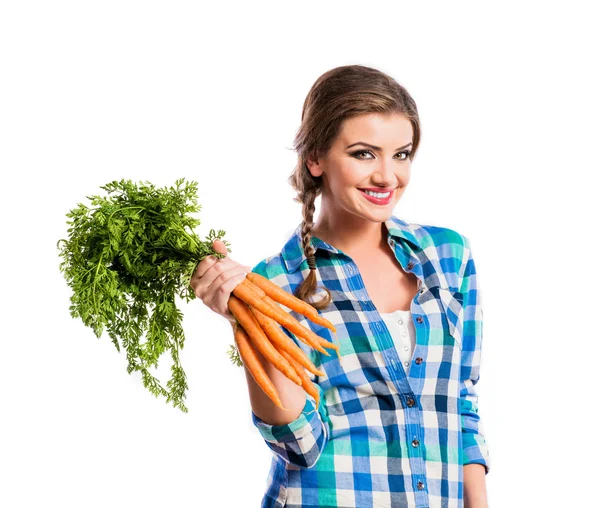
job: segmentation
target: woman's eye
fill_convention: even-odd
[[[364,154],[368,154],[372,155],[371,151],[365,150],[362,150],[355,152],[351,155],[359,159],[366,159],[363,157],[359,157],[359,155]],[[404,154],[405,156],[404,158],[400,158],[400,160],[407,160],[410,154],[410,150],[406,150],[406,151],[399,152],[398,156]]]
[[[353,156],[360,159],[362,157],[358,157],[359,155],[367,153],[372,153],[367,150],[362,150],[353,153]]]

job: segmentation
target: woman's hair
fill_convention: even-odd
[[[295,296],[319,310],[326,308],[331,302],[331,294],[327,288],[323,287],[326,293],[325,297],[317,302],[310,301],[310,297],[317,292],[315,250],[311,243],[315,198],[321,194],[322,177],[313,177],[305,164],[308,159],[315,160],[322,156],[326,155],[341,130],[343,121],[357,116],[374,113],[387,114],[401,113],[411,122],[413,131],[412,148],[408,159],[413,160],[419,145],[420,137],[420,123],[415,102],[406,90],[391,77],[376,69],[360,65],[347,65],[332,69],[321,75],[312,86],[305,100],[302,111],[301,124],[294,141],[294,149],[298,155],[298,162],[288,180],[298,194],[293,200],[302,204],[302,244],[310,269],[309,274],[296,289]]]

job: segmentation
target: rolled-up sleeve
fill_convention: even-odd
[[[469,239],[463,236],[465,248],[464,260],[462,266],[464,268],[461,286],[464,313],[461,364],[460,397],[460,406],[462,430],[463,465],[475,463],[485,465],[486,475],[490,472],[491,461],[483,423],[478,412],[478,396],[475,386],[479,382],[480,374],[482,343],[483,317],[481,290],[478,286],[477,275]]]
[[[328,427],[324,422],[321,412],[322,403],[317,412],[313,399],[307,396],[303,411],[297,419],[285,425],[271,425],[264,422],[252,412],[252,420],[270,449],[286,462],[302,468],[309,468],[315,465],[323,450],[328,440]],[[322,392],[319,386],[319,392]]]

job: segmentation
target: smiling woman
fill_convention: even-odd
[[[267,373],[291,411],[284,413],[265,397],[247,375],[253,422],[273,454],[262,506],[295,508],[320,506],[369,507],[397,506],[460,507],[465,498],[481,507],[485,501],[485,474],[489,473],[490,459],[474,387],[479,378],[482,320],[481,301],[469,239],[452,229],[408,222],[392,214],[410,181],[411,165],[419,146],[420,124],[415,103],[407,91],[388,75],[368,67],[353,64],[328,71],[315,82],[305,101],[301,125],[295,141],[299,161],[289,180],[298,194],[295,200],[302,204],[303,219],[280,251],[259,262],[252,270],[307,303],[336,328],[340,357],[321,353],[284,330],[321,373],[305,373],[316,390],[308,394],[273,371]],[[328,343],[336,340],[330,329],[310,321],[290,308],[285,311]],[[316,197],[321,196],[321,210],[316,224],[312,224]],[[319,289],[325,294],[319,301],[312,301]]]

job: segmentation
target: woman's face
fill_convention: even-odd
[[[322,176],[322,211],[326,216],[355,221],[360,218],[375,222],[383,222],[391,216],[410,179],[410,162],[408,155],[412,149],[412,125],[403,114],[392,114],[386,115],[374,113],[363,115],[346,120],[342,125],[342,129],[326,156],[316,161],[307,161],[307,166],[314,177]],[[375,203],[368,199],[362,189],[375,188],[381,192],[391,191],[390,198],[383,204]]]

